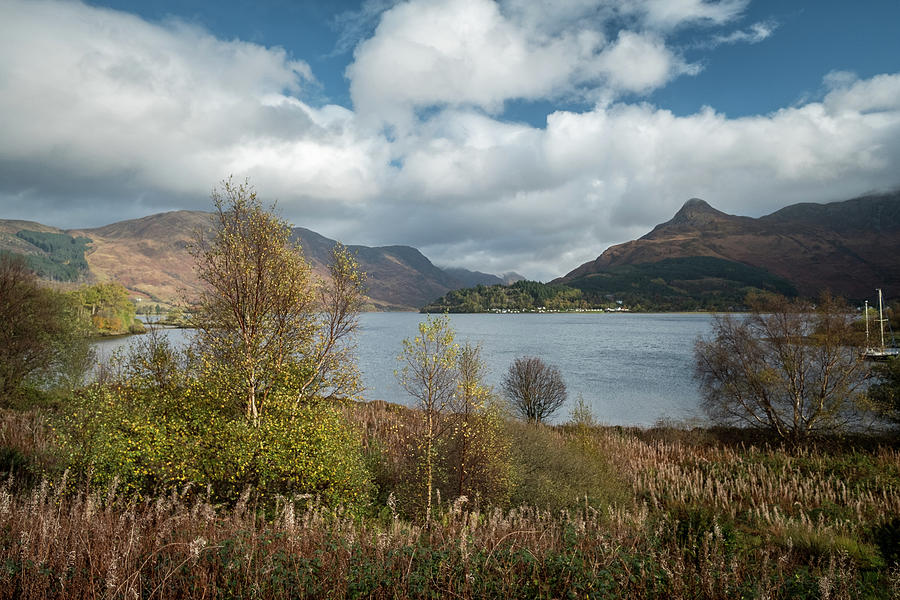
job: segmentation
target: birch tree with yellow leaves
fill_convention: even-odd
[[[310,397],[349,397],[359,391],[359,380],[353,354],[353,339],[363,295],[364,278],[353,255],[339,243],[333,250],[328,282],[317,282],[298,244],[292,242],[290,226],[275,213],[275,206],[265,209],[249,183],[234,183],[230,178],[212,192],[214,211],[211,231],[199,232],[191,249],[199,278],[205,286],[191,320],[198,331],[196,343],[207,370],[239,402],[248,420],[255,425],[276,391],[291,399],[294,407]]]

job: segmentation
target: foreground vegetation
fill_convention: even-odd
[[[114,483],[98,489],[61,472],[45,410],[5,414],[0,425],[5,477],[0,492],[0,598],[142,597],[355,597],[400,598],[436,597],[771,598],[892,598],[900,591],[900,450],[888,440],[829,440],[797,447],[771,446],[740,431],[633,430],[577,424],[556,428],[504,420],[513,460],[512,485],[508,499],[495,505],[464,497],[437,501],[430,525],[405,514],[397,499],[404,495],[395,460],[405,454],[403,431],[421,421],[415,411],[381,403],[347,405],[345,415],[363,431],[364,452],[378,482],[365,512],[350,511],[310,495],[279,497],[270,504],[250,489],[232,503],[215,502],[206,489],[185,485],[144,498],[121,492]]]
[[[857,373],[858,356],[844,364],[846,315],[821,309],[822,322],[797,303],[779,311],[791,333],[759,335],[739,324],[719,320],[713,340],[698,345],[698,361],[711,369],[702,381],[707,399],[737,415],[759,406],[771,416],[761,431],[600,428],[582,399],[564,427],[543,424],[566,399],[561,374],[535,357],[515,361],[508,376],[507,405],[486,386],[479,346],[457,344],[448,317],[426,319],[403,345],[397,376],[416,407],[355,402],[361,389],[353,353],[364,282],[354,257],[338,244],[324,282],[314,276],[283,221],[261,205],[250,185],[226,181],[212,194],[216,210],[210,232],[199,232],[192,251],[207,289],[190,313],[197,332],[188,348],[175,349],[154,332],[105,364],[84,384],[85,354],[67,346],[69,330],[19,346],[21,330],[0,319],[0,350],[22,368],[0,370],[0,375],[0,598],[307,597],[579,597],[664,598],[777,597],[888,597],[900,591],[900,454],[896,437],[848,437],[841,427],[778,428],[788,395],[800,422],[829,422],[856,388],[826,386],[828,394],[781,384],[778,374],[806,380],[824,364],[823,378]],[[0,309],[13,318],[25,305],[87,324],[100,310],[104,289],[74,300],[37,288],[22,262],[0,258]],[[893,365],[882,373],[872,401],[888,416],[897,405]],[[718,361],[734,338],[753,360]],[[511,418],[510,405],[528,420]]]

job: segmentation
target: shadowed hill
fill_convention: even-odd
[[[442,295],[451,289],[462,287],[460,281],[434,265],[415,248],[401,245],[378,247],[347,245],[348,249],[355,253],[362,269],[367,275],[367,293],[373,304],[380,309],[408,309],[419,306]],[[331,249],[337,242],[305,228],[297,227],[292,230],[294,239],[299,242],[306,257],[317,272],[324,276]]]
[[[578,287],[586,278],[619,267],[649,264],[675,258],[712,257],[761,269],[792,284],[802,296],[814,296],[825,290],[853,299],[869,297],[878,286],[894,293],[900,292],[900,206],[900,191],[825,204],[806,203],[789,206],[761,218],[753,218],[729,215],[698,199],[689,200],[671,220],[659,225],[640,239],[610,247],[596,259],[580,266],[554,282]]]

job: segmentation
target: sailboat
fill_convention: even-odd
[[[872,346],[870,342],[869,329],[868,300],[865,303],[865,313],[866,343],[865,350],[861,353],[865,359],[872,360],[886,360],[890,358],[900,356],[900,348],[885,346],[884,325],[887,321],[883,315],[883,308],[882,289],[877,289],[878,295],[879,317],[877,321],[879,325],[880,333],[880,346]]]

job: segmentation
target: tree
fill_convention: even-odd
[[[814,306],[804,301],[779,298],[754,303],[750,314],[738,317],[727,315],[717,317],[714,322],[712,339],[698,339],[695,348],[695,377],[699,379],[705,411],[718,423],[749,426],[769,430],[784,439],[798,440],[815,433],[841,430],[854,416],[854,401],[862,398],[867,370],[857,349],[858,335],[854,333],[851,312],[837,300],[826,295]]]
[[[0,252],[0,400],[7,402],[20,392],[25,384],[41,385],[58,381],[75,385],[90,365],[91,349],[86,340],[86,323],[80,318],[72,301],[64,295],[39,286],[36,277],[28,268],[23,258]]]
[[[515,412],[531,423],[540,423],[548,419],[565,403],[567,396],[567,389],[558,367],[545,364],[542,359],[535,357],[519,357],[513,362],[503,380],[502,387]]]
[[[464,495],[471,469],[476,420],[490,394],[483,382],[485,367],[480,357],[480,347],[467,343],[459,352],[457,364],[457,393],[454,398],[453,411],[458,422],[457,426],[458,434],[456,470],[457,496]]]
[[[330,397],[347,396],[359,390],[352,354],[352,339],[361,302],[363,277],[353,256],[339,244],[333,251],[329,282],[317,285],[298,245],[291,242],[289,225],[274,214],[274,205],[266,211],[248,183],[236,184],[229,178],[211,193],[215,208],[212,233],[199,231],[192,249],[200,280],[206,284],[192,319],[198,331],[196,342],[211,374],[220,379],[221,386],[234,390],[247,419],[256,426],[272,391],[293,395],[295,409],[302,401],[320,393]]]
[[[440,418],[452,402],[457,390],[457,362],[459,351],[454,341],[454,334],[447,315],[432,319],[428,317],[418,327],[418,336],[403,341],[403,351],[398,359],[402,366],[397,374],[400,384],[416,401],[417,408],[421,411],[424,422],[424,454],[426,507],[425,512],[426,524],[431,522],[432,500],[434,485],[434,468],[436,456],[436,444],[439,434]]]
[[[128,332],[142,334],[145,330],[141,322],[135,319],[136,309],[128,295],[128,291],[119,283],[109,282],[82,287],[68,294],[79,307],[79,314],[83,317],[89,319],[93,326],[95,335],[117,335]]]
[[[445,460],[449,481],[448,497],[478,497],[490,501],[504,501],[508,495],[510,482],[509,442],[503,432],[503,421],[498,407],[494,401],[492,389],[483,383],[487,371],[481,356],[481,347],[467,343],[459,350],[457,364],[457,390],[451,404],[452,416],[452,429]]]
[[[297,246],[291,242],[288,225],[262,206],[250,186],[228,181],[213,193],[213,231],[200,233],[192,250],[197,262],[197,274],[207,286],[190,314],[198,330],[191,348],[179,352],[153,333],[121,360],[112,381],[82,390],[68,403],[60,437],[71,467],[101,484],[119,480],[123,488],[145,494],[186,480],[209,486],[217,499],[235,501],[248,486],[271,502],[277,495],[310,494],[326,502],[348,506],[366,504],[372,481],[363,459],[358,430],[349,423],[335,399],[355,391],[358,383],[352,350],[363,277],[352,255],[341,246],[334,248],[329,281],[317,282]]]
[[[363,305],[363,294],[365,278],[353,253],[338,242],[330,251],[329,279],[320,285],[318,295],[320,312],[318,331],[312,353],[308,357],[311,367],[300,383],[297,399],[301,399],[312,392],[332,398],[349,396],[358,391],[360,386],[358,370],[354,356],[355,346],[355,333],[358,328],[358,317]]]

